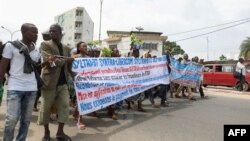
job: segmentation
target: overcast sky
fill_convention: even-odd
[[[102,25],[101,39],[107,38],[106,30],[117,30],[128,31],[135,30],[135,27],[139,26],[143,27],[145,31],[150,31],[161,32],[167,36],[172,33],[180,32],[198,28],[221,24],[242,19],[250,18],[250,0],[103,0]],[[34,23],[39,28],[39,34],[50,26],[54,21],[54,16],[76,7],[84,6],[95,24],[94,31],[94,39],[98,39],[99,26],[100,0],[0,0],[0,26],[4,26],[13,32],[19,29],[22,24],[26,22]],[[242,41],[250,36],[250,22],[235,27],[211,34],[188,40],[177,42],[189,55],[190,57],[197,56],[201,58],[207,59],[207,42],[208,44],[208,56],[210,60],[217,59],[222,54],[226,55],[230,53],[235,53],[239,52],[239,47]],[[225,27],[225,26],[219,27],[186,34],[182,34],[177,36],[169,36],[169,41],[174,41],[208,32]],[[10,34],[6,31],[0,28],[0,40],[5,41],[10,40]],[[20,32],[15,34],[14,35],[13,39],[20,38]],[[38,42],[42,40],[40,35]]]

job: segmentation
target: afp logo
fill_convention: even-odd
[[[250,139],[250,125],[224,125],[224,141],[233,141],[231,140],[240,141],[249,141]]]

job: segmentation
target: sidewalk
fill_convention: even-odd
[[[250,91],[239,91],[235,90],[231,87],[216,86],[206,86],[208,87],[203,89],[205,90],[209,89],[210,92],[221,93],[235,94],[246,95],[250,95]]]

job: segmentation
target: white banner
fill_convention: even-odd
[[[73,63],[72,70],[77,73],[74,83],[80,115],[88,114],[92,112],[106,107],[113,104],[142,92],[150,88],[155,85],[162,84],[169,84],[169,76],[166,64],[166,56],[155,58],[92,58],[77,58]]]

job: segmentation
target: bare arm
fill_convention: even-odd
[[[0,69],[1,67],[0,72],[0,84],[2,84],[4,77],[5,74],[7,70],[7,68],[10,62],[10,59],[5,58],[3,57],[0,62]]]

